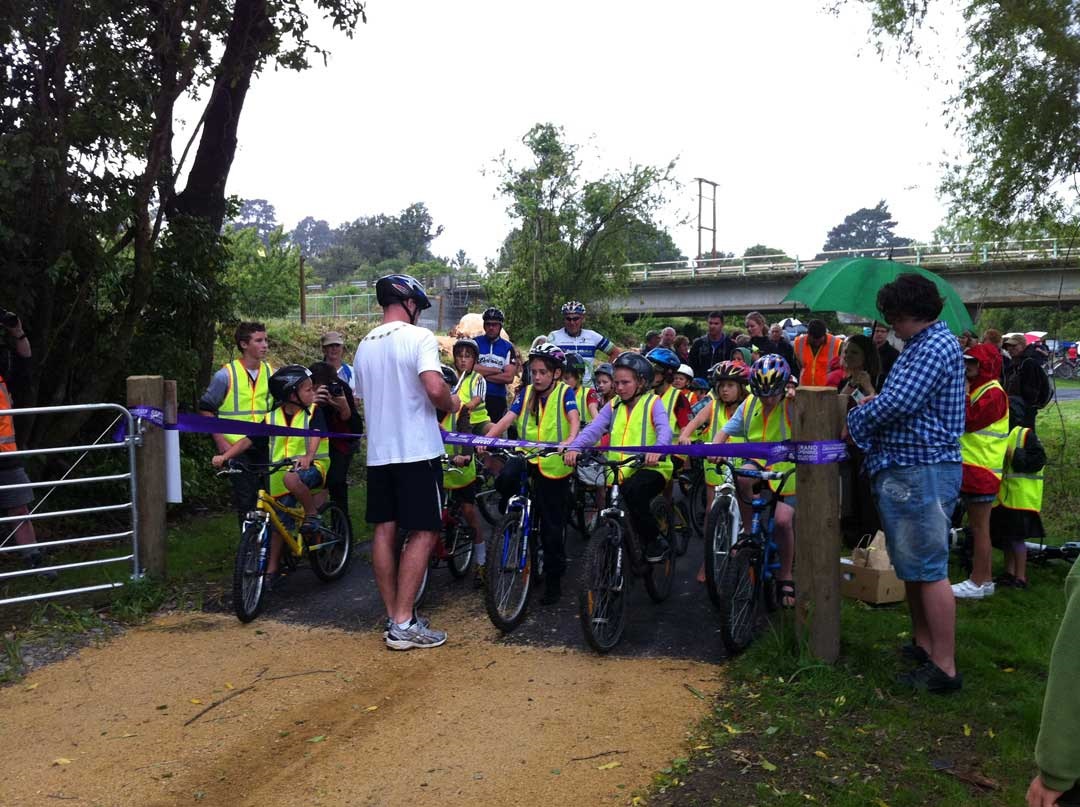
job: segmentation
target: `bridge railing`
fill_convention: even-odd
[[[893,248],[836,250],[819,253],[813,259],[805,260],[780,253],[741,257],[707,258],[696,260],[627,264],[634,282],[667,279],[682,279],[723,275],[742,275],[776,273],[805,273],[829,261],[849,257],[865,257],[890,258],[898,263],[926,266],[958,266],[1008,261],[1041,260],[1055,259],[1067,256],[1068,251],[1057,238],[991,242],[968,242],[916,244]]]

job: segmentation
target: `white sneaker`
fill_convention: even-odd
[[[992,596],[995,591],[995,585],[991,580],[981,585],[974,583],[971,579],[967,579],[960,583],[953,584],[952,588],[954,595],[957,599],[980,599]]]

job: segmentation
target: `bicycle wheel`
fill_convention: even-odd
[[[675,569],[676,555],[672,533],[673,518],[671,509],[661,495],[650,503],[650,511],[660,530],[660,534],[668,541],[668,548],[662,561],[648,564],[644,576],[645,587],[651,599],[658,604],[670,596]]]
[[[721,590],[730,551],[734,541],[734,531],[733,526],[735,519],[732,508],[737,506],[731,495],[723,495],[714,502],[710,510],[706,524],[705,558],[706,586],[709,597],[715,607],[720,608],[722,595]]]
[[[707,494],[707,488],[703,473],[699,473],[695,476],[688,500],[689,504],[689,515],[690,523],[695,535],[702,537],[707,534],[705,524],[708,509]]]
[[[725,567],[721,590],[720,617],[721,638],[729,654],[734,655],[745,649],[753,639],[758,617],[762,586],[758,551],[751,546],[731,554]]]
[[[520,624],[526,612],[533,571],[533,553],[527,550],[527,540],[522,526],[520,512],[510,512],[504,519],[499,529],[494,532],[488,544],[487,555],[487,585],[485,591],[485,606],[492,623],[502,632],[510,632]]]
[[[254,522],[246,525],[241,537],[234,564],[232,602],[234,611],[241,622],[247,623],[254,619],[260,611],[263,603],[266,555],[269,549],[268,525],[264,522]]]
[[[455,516],[455,521],[444,538],[448,559],[448,566],[454,578],[460,579],[466,576],[472,563],[474,552],[474,534],[472,529],[464,523],[458,520],[462,518],[459,511]]]
[[[476,493],[476,506],[485,522],[492,527],[498,526],[502,517],[499,511],[499,501],[500,493],[493,487],[487,487]]]
[[[585,540],[588,536],[588,528],[585,497],[591,493],[586,486],[577,479],[575,475],[571,475],[569,490],[570,503],[568,523]]]
[[[341,578],[347,572],[352,556],[352,543],[351,528],[346,512],[338,505],[332,502],[327,504],[320,510],[321,522],[320,528],[314,539],[315,543],[308,547],[310,563],[313,571],[320,580],[328,582]]]
[[[585,557],[585,571],[583,587],[579,595],[579,617],[586,641],[596,652],[607,653],[620,642],[625,626],[625,588],[627,579],[622,562],[623,546],[623,534],[620,526],[614,519],[604,518],[597,526]]]
[[[684,556],[688,549],[691,532],[689,505],[681,500],[674,503],[672,510],[673,519],[672,524],[672,545],[677,556]]]

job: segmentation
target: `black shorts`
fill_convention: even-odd
[[[439,458],[417,462],[370,466],[367,470],[367,487],[366,522],[373,524],[396,522],[398,527],[408,531],[438,531],[442,524],[442,466]]]
[[[466,504],[474,504],[476,500],[476,491],[477,485],[475,481],[461,488],[454,489],[450,491],[450,495],[453,500],[459,503]]]

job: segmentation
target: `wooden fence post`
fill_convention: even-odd
[[[840,480],[837,464],[800,464],[796,473],[796,532],[795,575],[797,592],[796,625],[800,641],[808,640],[808,647],[814,656],[828,663],[834,663],[839,656],[840,638],[840,509]],[[800,387],[795,396],[792,420],[793,438],[797,441],[835,440],[840,436],[847,397],[838,395],[834,387]]]
[[[142,433],[142,444],[137,448],[135,472],[137,481],[138,539],[139,568],[145,573],[160,579],[166,576],[166,499],[165,438],[163,429],[151,426]],[[127,381],[127,407],[144,406],[165,409],[165,382],[161,376],[128,376]]]

